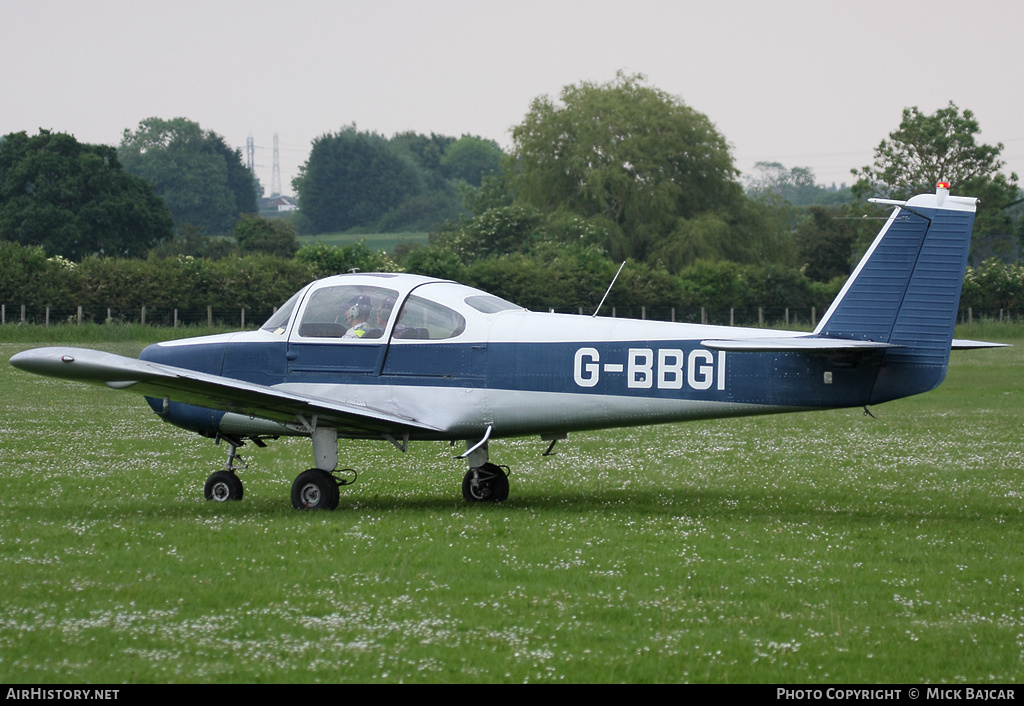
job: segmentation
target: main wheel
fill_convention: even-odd
[[[339,503],[340,495],[337,482],[329,472],[315,468],[302,472],[292,485],[291,498],[293,506],[297,509],[311,509],[334,510]]]
[[[221,502],[236,500],[241,500],[244,492],[242,483],[235,473],[228,471],[219,471],[212,474],[208,479],[204,488],[205,499]]]
[[[467,501],[474,502],[488,501],[497,503],[505,501],[509,494],[509,481],[504,469],[492,463],[485,463],[483,466],[469,470],[464,477],[462,487],[463,496]]]

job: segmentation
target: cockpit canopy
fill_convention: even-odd
[[[394,339],[440,340],[454,338],[465,332],[467,325],[466,315],[476,316],[523,309],[500,298],[460,284],[410,275],[341,275],[312,283],[292,297],[262,326],[262,330],[285,337],[291,323],[293,330],[291,335],[303,339],[342,338],[367,341],[377,340],[389,336]]]

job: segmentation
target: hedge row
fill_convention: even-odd
[[[311,248],[305,256],[289,259],[257,254],[211,261],[184,256],[143,260],[88,258],[77,264],[60,258],[47,258],[41,249],[0,242],[0,304],[5,305],[7,321],[19,320],[22,305],[32,312],[35,321],[47,306],[65,320],[81,306],[84,320],[103,322],[111,309],[121,320],[138,320],[141,307],[147,307],[151,320],[167,321],[177,309],[181,320],[205,321],[209,310],[218,311],[217,320],[235,321],[243,308],[252,313],[249,324],[268,314],[311,279],[344,270],[347,263],[337,259],[343,248],[326,254]],[[815,283],[799,271],[722,262],[697,262],[676,277],[646,265],[631,263],[621,274],[601,314],[652,319],[757,325],[761,321],[780,322],[788,308],[790,318],[806,323],[822,315],[842,286],[841,278],[829,283]],[[518,254],[484,259],[448,275],[532,309],[592,313],[616,271],[613,262],[554,256],[545,261]],[[974,316],[1015,315],[1024,295],[1024,267],[988,261],[977,269],[967,269],[960,311],[973,310]],[[333,255],[337,262],[324,259]]]

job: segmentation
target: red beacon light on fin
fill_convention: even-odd
[[[936,188],[937,190],[942,189],[948,191],[950,188],[950,183],[945,181],[941,181],[937,183]]]

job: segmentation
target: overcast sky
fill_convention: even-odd
[[[148,117],[187,117],[244,151],[250,133],[256,144],[257,175],[270,192],[273,134],[279,133],[282,184],[286,193],[314,138],[349,124],[389,136],[405,130],[454,136],[473,133],[510,147],[510,128],[521,122],[535,96],[556,95],[567,83],[613,81],[618,70],[647,75],[649,83],[708,116],[731,144],[736,166],[747,173],[758,160],[812,168],[820,184],[851,182],[850,169],[869,164],[876,145],[898,126],[903,108],[915,105],[928,114],[952,102],[975,113],[985,144],[1003,143],[1007,169],[1024,177],[1024,96],[1022,89],[1024,4],[1011,0],[933,1],[725,0],[688,1],[514,0],[292,0],[285,2],[214,0],[0,0],[0,134],[44,128],[74,134],[80,141],[117,145],[123,132]]]

